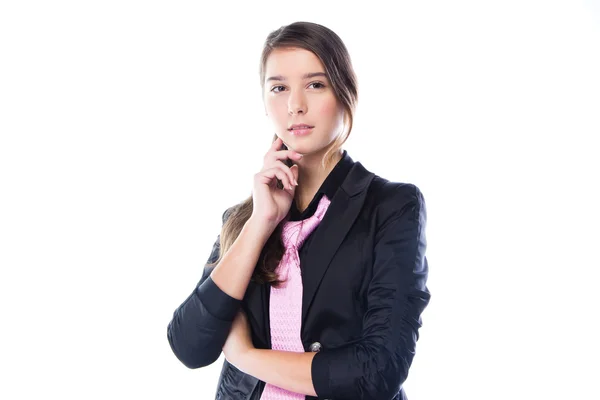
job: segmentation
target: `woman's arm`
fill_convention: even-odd
[[[317,396],[313,383],[311,372],[311,367],[312,361],[316,353],[314,352],[307,352],[299,353],[273,350],[257,349],[251,348],[240,360],[238,368],[242,371],[260,380],[293,392],[313,396]]]
[[[261,251],[268,237],[264,229],[252,221],[248,221],[235,241],[217,266],[205,266],[201,280],[195,289],[175,311],[167,329],[168,340],[173,352],[181,362],[189,368],[200,368],[213,363],[220,355],[235,316],[240,307],[245,292]],[[207,264],[217,260],[219,255],[219,236],[214,244]],[[227,218],[227,210],[223,215],[223,224]]]
[[[426,286],[429,267],[425,256],[426,246],[426,207],[422,192],[414,185],[400,185],[393,199],[396,205],[377,234],[374,252],[373,276],[367,291],[367,310],[363,320],[362,340],[343,347],[323,350],[315,355],[312,365],[313,384],[319,397],[332,398],[354,398],[359,394],[362,399],[377,399],[392,398],[400,389],[407,377],[413,359],[421,321],[420,315],[428,304],[431,296]]]
[[[272,232],[251,218],[245,224],[236,240],[224,256],[219,264],[211,272],[210,277],[219,288],[228,295],[240,301],[243,299],[260,254],[263,248]],[[236,315],[234,314],[231,319]]]

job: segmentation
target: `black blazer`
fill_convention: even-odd
[[[407,399],[402,383],[406,380],[413,359],[421,325],[421,314],[428,304],[431,296],[427,287],[428,265],[426,255],[426,205],[421,191],[414,184],[391,182],[370,172],[359,162],[355,162],[333,199],[323,219],[313,234],[311,250],[302,261],[303,298],[301,338],[306,351],[316,351],[312,366],[312,380],[319,399]],[[254,345],[262,349],[271,349],[269,322],[269,285],[260,285],[251,281],[242,301],[229,297],[215,285],[210,276],[213,267],[205,265],[203,276],[195,289],[175,311],[167,329],[168,340],[174,353],[183,364],[190,368],[205,367],[218,359],[240,304],[248,316]],[[225,360],[217,386],[216,399],[259,399],[265,383],[239,370]],[[217,238],[207,264],[216,260],[219,254],[219,238]],[[223,213],[223,223],[227,220],[232,207]]]

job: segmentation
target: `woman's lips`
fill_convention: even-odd
[[[299,136],[305,135],[311,132],[314,127],[309,128],[291,129],[289,131],[292,135]]]

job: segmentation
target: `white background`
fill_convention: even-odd
[[[359,81],[360,96],[355,127],[345,147],[353,159],[386,179],[414,183],[423,191],[427,203],[430,306],[425,310],[416,354],[405,388],[410,399],[599,399],[598,253],[600,215],[598,190],[600,114],[600,5],[590,1],[494,1],[348,2],[248,2],[202,5],[198,2],[119,1],[3,1],[0,6],[0,207],[1,399],[61,398],[72,399],[213,398],[223,358],[203,369],[189,370],[176,359],[169,346],[165,330],[174,310],[194,289],[221,225],[222,211],[250,195],[253,174],[258,171],[273,134],[264,115],[258,73],[260,51],[268,32],[300,19],[323,24],[338,33],[348,47]]]

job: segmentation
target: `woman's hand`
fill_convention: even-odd
[[[298,175],[298,166],[295,165],[290,168],[281,161],[287,158],[293,160],[297,160],[301,159],[302,155],[292,150],[279,150],[283,143],[281,138],[277,138],[273,143],[271,147],[264,157],[264,161],[262,169],[254,176],[253,197],[253,209],[251,218],[255,219],[260,223],[275,228],[279,223],[288,213],[292,202],[294,198]],[[285,188],[278,189],[276,177],[280,180]]]
[[[250,329],[247,318],[244,312],[240,309],[234,320],[229,334],[223,348],[223,353],[228,361],[239,369],[243,359],[254,346],[252,342]]]

